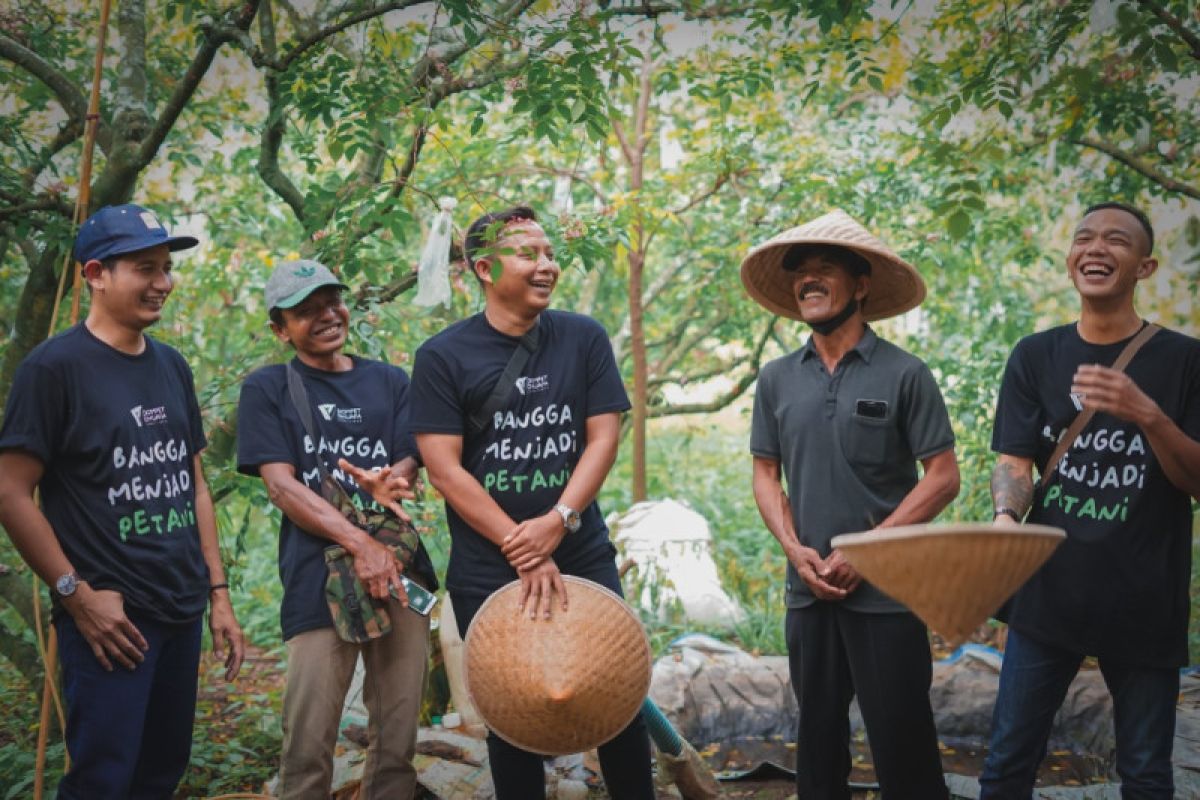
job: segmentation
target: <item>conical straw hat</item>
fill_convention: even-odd
[[[793,291],[793,276],[781,268],[783,256],[793,246],[799,244],[825,244],[846,247],[863,256],[871,265],[870,288],[862,314],[867,322],[899,315],[917,306],[925,299],[925,285],[917,270],[842,210],[835,210],[814,220],[783,232],[750,250],[741,265],[741,279],[750,296],[775,314],[802,321]]]
[[[465,642],[465,677],[471,699],[490,731],[519,748],[544,755],[563,755],[585,751],[611,740],[633,720],[648,693],[651,675],[651,654],[648,639],[637,617],[618,595],[593,582],[565,575],[569,605],[565,612],[555,599],[551,620],[516,612],[521,583],[513,582],[490,595],[471,622]]]
[[[1065,537],[1063,529],[1038,525],[995,526],[990,524],[914,525],[836,536],[831,543],[865,579],[908,608],[953,645],[959,644],[989,618],[1048,558]]]

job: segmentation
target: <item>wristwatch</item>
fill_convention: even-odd
[[[562,517],[564,527],[567,533],[573,533],[578,531],[582,523],[580,513],[563,503],[559,503],[554,506],[554,510]]]
[[[81,580],[78,574],[74,572],[69,572],[55,579],[54,590],[60,598],[65,598],[74,594]]]
[[[1000,517],[1002,515],[1006,515],[1011,517],[1018,522],[1021,522],[1023,515],[1012,508],[997,506],[993,512],[993,521]]]

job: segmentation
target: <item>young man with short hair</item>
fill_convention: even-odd
[[[1200,341],[1172,330],[1157,330],[1121,372],[1109,367],[1146,324],[1133,305],[1137,284],[1156,272],[1153,229],[1142,211],[1112,201],[1090,207],[1075,231],[1065,264],[1081,304],[1079,320],[1022,338],[1011,354],[999,393],[992,445],[999,457],[991,481],[997,525],[1021,520],[1064,528],[1068,537],[1038,572],[1016,593],[1001,615],[1009,626],[988,755],[980,781],[982,798],[1030,798],[1056,713],[1085,655],[1096,657],[1113,699],[1117,768],[1123,798],[1171,798],[1175,790],[1171,762],[1181,667],[1187,664],[1193,498],[1200,498]],[[1096,411],[1057,465],[1049,463],[1059,441],[1079,412]],[[1034,464],[1040,475],[1055,470],[1044,485],[1033,480]]]
[[[918,272],[844,212],[835,211],[756,246],[743,261],[741,277],[750,295],[770,311],[806,323],[814,333],[802,348],[764,365],[755,392],[750,448],[753,456],[753,490],[761,516],[788,559],[786,632],[791,680],[799,704],[796,781],[801,800],[846,800],[850,799],[849,703],[857,696],[883,798],[948,798],[929,698],[932,670],[926,628],[916,616],[863,579],[830,541],[837,534],[928,522],[952,501],[960,488],[953,434],[944,401],[928,367],[919,359],[877,336],[866,322],[900,314],[918,305],[926,293]]]
[[[345,353],[350,313],[342,298],[345,287],[323,264],[306,260],[280,263],[269,278],[265,293],[273,333],[296,352],[290,363],[267,366],[251,374],[243,385],[238,412],[238,470],[263,480],[271,500],[282,512],[278,564],[284,589],[280,620],[288,652],[279,793],[281,798],[328,798],[332,786],[334,750],[344,703],[360,654],[365,668],[363,700],[368,712],[368,748],[361,791],[364,798],[407,800],[416,792],[415,745],[427,660],[428,618],[405,607],[400,579],[403,567],[391,549],[352,523],[322,495],[318,459],[359,505],[386,509],[408,520],[398,500],[411,497],[418,466],[406,422],[409,382],[402,368]],[[325,549],[340,544],[352,557],[355,574],[373,598],[386,601],[392,631],[359,645],[338,636],[325,594],[326,576]],[[309,437],[288,385],[288,369],[295,370],[303,384],[317,442]],[[438,585],[425,547],[419,546],[408,576],[432,590]],[[402,598],[389,600],[389,589]]]
[[[51,587],[67,711],[66,741],[72,762],[58,789],[59,799],[171,798],[190,756],[204,610],[209,607],[214,652],[225,659],[227,681],[237,676],[244,653],[243,636],[232,609],[220,557],[214,511],[199,457],[206,444],[190,369],[178,352],[143,333],[158,320],[174,284],[171,253],[197,245],[193,236],[170,236],[150,210],[130,204],[100,209],[82,225],[74,246],[92,297],[86,320],[36,347],[17,368],[0,435],[0,522],[27,563]],[[42,507],[33,499],[40,489]]]
[[[616,457],[620,414],[630,407],[605,329],[586,316],[548,309],[560,275],[551,244],[531,208],[520,206],[480,217],[468,229],[464,250],[470,268],[484,290],[485,310],[452,325],[427,341],[417,352],[413,374],[412,427],[432,484],[444,495],[452,545],[446,581],[460,633],[464,636],[471,621],[489,595],[517,578],[522,584],[521,608],[550,618],[554,594],[563,608],[568,601],[562,574],[588,578],[621,595],[621,587],[606,526],[595,499]],[[640,713],[625,730],[598,750],[608,794],[623,800],[652,800],[649,739]],[[515,747],[489,732],[487,739],[492,777],[499,800],[531,800],[545,795],[542,757]],[[511,357],[535,328],[537,343],[503,403],[484,419],[478,419]]]

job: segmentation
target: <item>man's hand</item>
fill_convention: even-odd
[[[1125,421],[1132,422],[1144,428],[1160,413],[1160,408],[1151,398],[1147,396],[1125,372],[1098,365],[1081,365],[1074,375],[1071,392],[1081,398],[1084,408],[1107,413]]]
[[[352,477],[361,488],[367,491],[378,504],[392,511],[398,517],[406,522],[412,521],[403,509],[399,501],[403,499],[411,500],[415,499],[415,493],[409,479],[399,474],[394,474],[390,465],[377,470],[361,469],[341,457],[338,461],[338,466]]]
[[[501,550],[503,555],[518,572],[531,569],[550,557],[564,537],[565,529],[562,517],[557,512],[552,510],[546,514],[520,522],[504,540]]]
[[[212,592],[211,598],[209,624],[213,646],[213,652],[216,658],[223,660],[225,665],[225,681],[232,682],[239,674],[245,653],[245,642],[243,633],[233,611],[228,590],[223,588]]]
[[[834,549],[817,570],[817,574],[827,583],[845,591],[847,595],[855,590],[861,582],[861,576],[847,560],[840,550]]]
[[[523,612],[529,603],[529,616],[531,620],[537,617],[539,608],[541,608],[544,619],[550,619],[552,608],[552,591],[558,594],[563,612],[567,610],[568,604],[566,588],[560,572],[553,560],[547,557],[536,566],[526,570],[517,570],[522,585],[518,609],[518,613]]]
[[[113,671],[112,659],[130,671],[144,660],[144,654],[149,646],[140,632],[123,611],[123,597],[119,592],[111,590],[94,590],[85,582],[80,582],[76,591],[69,597],[63,599],[63,604],[103,668],[108,671]]]
[[[400,596],[401,602],[406,604],[407,600],[399,581],[401,566],[391,549],[364,533],[362,537],[351,553],[353,557],[356,576],[364,585],[372,597],[383,600],[389,596],[389,587],[396,589]]]
[[[820,571],[825,568],[825,564],[815,549],[800,545],[794,557],[790,557],[793,564],[800,576],[818,599],[829,601],[836,601],[844,599],[849,591],[832,583],[822,576]]]

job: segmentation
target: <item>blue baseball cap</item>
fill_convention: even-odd
[[[92,260],[100,260],[165,244],[172,252],[194,247],[200,242],[192,236],[170,236],[155,214],[147,209],[135,204],[103,207],[86,220],[80,228],[75,241],[74,250],[75,259],[82,263]]]

